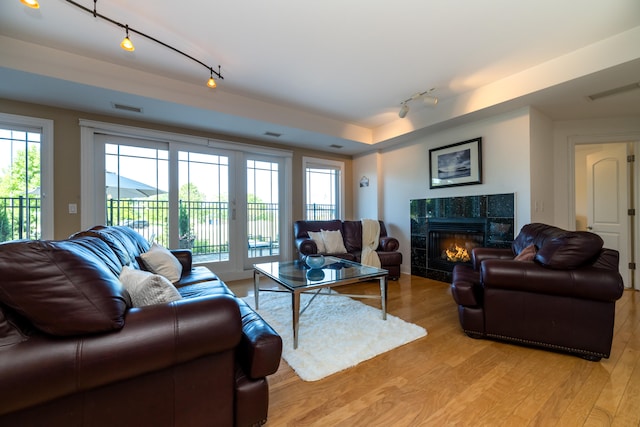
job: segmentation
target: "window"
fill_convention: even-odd
[[[166,247],[191,249],[194,262],[214,268],[217,274],[224,273],[227,280],[245,278],[256,258],[267,261],[290,256],[290,245],[280,246],[282,239],[290,239],[291,231],[282,225],[291,215],[291,152],[138,128],[81,120],[82,228],[102,223],[130,226],[149,240],[154,240]]]
[[[155,241],[164,246],[168,246],[169,238],[169,230],[166,226],[168,219],[168,150],[155,148],[137,146],[128,144],[105,144],[105,168],[106,224],[111,225],[121,225],[128,226],[136,230],[150,241]]]
[[[343,185],[344,163],[328,160],[309,158],[303,158],[304,170],[304,199],[305,201],[304,212],[306,220],[325,220],[338,219],[342,218],[344,214],[343,207]]]
[[[53,238],[52,206],[53,205],[51,161],[53,125],[51,121],[20,116],[0,114],[0,242],[21,239]]]
[[[213,154],[207,154],[185,151],[179,151],[178,155],[179,165],[179,186],[178,219],[179,248],[192,249],[195,261],[203,261],[216,262],[229,260],[230,231],[229,214],[229,157],[225,155]]]
[[[247,163],[247,219],[248,241],[248,257],[252,258],[279,254],[279,220],[280,216],[279,189],[279,163],[269,161],[261,161],[250,159]]]

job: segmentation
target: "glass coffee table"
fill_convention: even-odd
[[[386,321],[387,282],[388,270],[367,266],[354,262],[328,256],[324,261],[322,268],[310,269],[303,261],[272,262],[268,263],[254,264],[254,285],[256,309],[259,309],[259,291],[280,292],[286,292],[292,294],[293,334],[293,346],[295,350],[298,345],[298,333],[300,316],[317,295],[380,299],[382,319]],[[331,288],[374,279],[380,280],[380,296],[374,295],[331,293]],[[259,285],[260,275],[264,275],[280,285],[280,289],[261,289]],[[302,293],[314,295],[304,308],[300,309],[300,297]],[[321,292],[328,289],[330,292]]]

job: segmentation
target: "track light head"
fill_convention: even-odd
[[[135,47],[129,38],[129,32],[128,25],[126,25],[126,35],[125,37],[120,44],[121,48],[129,52],[131,52],[135,51]]]
[[[423,102],[426,105],[433,106],[437,105],[438,101],[438,98],[433,96],[427,96],[429,95],[425,96],[424,95]]]
[[[404,119],[409,111],[409,107],[407,103],[403,101],[402,106],[399,112],[399,117]]]
[[[402,107],[399,112],[399,118],[405,118],[409,111],[408,103],[416,100],[422,98],[424,103],[427,105],[431,105],[435,106],[438,102],[438,98],[434,96],[428,95],[436,89],[432,88],[426,91],[420,92],[414,94],[409,98],[401,102]]]
[[[207,86],[212,89],[216,88],[217,86],[217,84],[214,79],[212,75],[209,80],[207,82]]]
[[[39,9],[40,6],[38,1],[36,0],[20,0],[21,3],[26,6],[33,9]]]

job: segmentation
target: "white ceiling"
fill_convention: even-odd
[[[281,0],[263,2],[184,0],[180,2],[116,0],[96,2],[98,12],[171,45],[215,68],[220,64],[224,78],[213,91],[203,86],[210,75],[204,66],[132,33],[136,51],[130,54],[118,48],[125,31],[69,4],[64,0],[41,0],[40,10],[27,9],[17,0],[0,1],[0,97],[163,123],[263,140],[352,154],[384,148],[423,133],[501,111],[531,105],[555,120],[619,116],[640,116],[640,89],[590,102],[586,96],[640,81],[640,2],[636,0],[539,0],[535,1],[485,0],[430,1],[420,0],[327,0],[320,2]],[[414,101],[405,120],[398,117],[400,102],[432,87],[440,102],[433,108]],[[141,113],[122,112],[112,108],[115,103],[143,108]],[[93,1],[77,0],[82,5],[93,10]],[[265,132],[282,133],[280,138],[265,136]]]

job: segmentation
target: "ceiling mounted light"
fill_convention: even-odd
[[[432,106],[437,105],[438,101],[438,98],[433,96],[428,96],[428,95],[423,97],[423,102],[425,105],[429,105]]]
[[[33,9],[39,9],[40,6],[38,1],[36,0],[20,0],[21,3],[26,6]]]
[[[436,105],[438,102],[438,98],[434,96],[428,95],[436,89],[432,88],[426,91],[416,93],[409,98],[401,102],[401,108],[399,112],[399,118],[405,118],[409,111],[409,107],[408,103],[412,101],[416,100],[423,97],[423,102],[427,105]]]
[[[221,73],[221,67],[219,64],[217,72],[210,66],[190,55],[172,46],[153,37],[110,18],[97,12],[97,0],[93,0],[94,6],[92,10],[80,4],[73,0],[65,0],[65,2],[91,14],[95,18],[99,18],[119,27],[124,28],[126,32],[126,36],[122,41],[120,45],[125,51],[134,51],[135,48],[129,37],[129,31],[145,38],[169,49],[201,65],[210,70],[210,78],[207,82],[207,86],[211,88],[216,88],[217,84],[213,76],[215,74],[217,79],[224,79]],[[20,0],[24,5],[35,9],[39,8],[39,4],[37,0]]]
[[[406,116],[409,111],[409,107],[407,103],[403,101],[402,106],[399,112],[399,117],[402,118],[406,117]]]
[[[125,26],[126,30],[126,35],[124,39],[122,41],[120,45],[121,48],[129,52],[131,52],[135,51],[135,47],[131,41],[129,37],[129,29],[128,25]]]
[[[210,69],[211,73],[210,79],[207,81],[207,85],[208,87],[213,89],[217,87],[217,83],[216,83],[214,78],[213,77],[213,71],[214,70]]]

